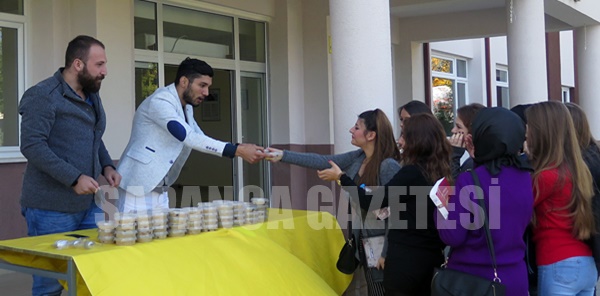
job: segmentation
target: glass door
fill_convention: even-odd
[[[267,143],[266,120],[266,112],[265,75],[261,73],[241,72],[240,74],[241,90],[239,108],[241,112],[241,133],[242,142],[247,143],[253,143],[266,148]],[[242,187],[239,192],[243,194],[244,200],[253,197],[264,197],[269,194],[267,189],[269,185],[268,171],[268,162],[264,161],[254,164],[250,164],[246,162],[242,162],[241,166],[242,174]]]

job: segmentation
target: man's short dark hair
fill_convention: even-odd
[[[92,45],[97,45],[105,49],[104,44],[98,40],[90,36],[84,35],[79,35],[69,42],[66,52],[65,59],[65,67],[69,68],[75,59],[79,59],[85,62],[87,61],[90,49]]]
[[[190,82],[197,78],[201,76],[208,76],[212,78],[214,74],[213,68],[205,62],[201,60],[191,58],[187,57],[178,67],[177,74],[175,80],[175,85],[178,85],[181,77],[186,77]]]

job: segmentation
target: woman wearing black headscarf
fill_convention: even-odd
[[[488,108],[479,111],[472,124],[470,131],[465,140],[467,149],[475,163],[475,172],[479,179],[490,223],[489,225],[494,246],[497,265],[497,274],[506,288],[506,295],[528,295],[527,271],[524,259],[526,247],[523,239],[523,235],[532,215],[533,209],[533,196],[529,165],[518,155],[525,138],[525,126],[517,115],[504,108]],[[478,203],[473,189],[474,181],[470,171],[459,175],[455,182],[455,194],[448,202],[454,204],[454,210],[450,209],[447,221],[439,215],[436,220],[441,240],[453,248],[448,263],[448,268],[472,274],[492,280],[494,276],[491,259],[486,240],[485,229],[482,223],[469,223],[479,220],[472,218]]]

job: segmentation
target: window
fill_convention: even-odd
[[[431,61],[432,81],[432,90],[433,110],[434,114],[442,123],[448,135],[454,124],[454,118],[456,113],[456,109],[461,106],[466,105],[468,101],[467,88],[467,61],[459,58],[444,56],[432,55]]]
[[[565,103],[570,102],[571,100],[571,88],[567,86],[562,86],[562,102]]]
[[[233,36],[233,18],[194,10],[165,5],[163,7],[163,52],[206,56],[210,57],[234,59]]]
[[[265,23],[241,19],[239,21],[240,34],[239,38],[240,42],[240,59],[246,61],[260,62],[264,63],[266,59],[265,48]]]
[[[497,106],[500,107],[510,108],[509,90],[508,77],[508,71],[506,66],[502,66],[498,65],[496,71],[496,92]]]
[[[22,15],[24,14],[24,10],[23,5],[24,5],[23,0],[3,0],[1,1],[0,2],[0,12],[5,13],[11,14]]]
[[[134,45],[136,49],[157,50],[157,34],[156,11],[156,4],[144,1],[136,1],[134,8]]]
[[[143,100],[154,92],[158,87],[158,67],[157,63],[135,62],[135,103],[136,109],[140,105]]]
[[[18,112],[18,108],[19,100],[23,93],[24,85],[24,79],[23,70],[24,62],[23,31],[25,18],[21,16],[16,17],[12,16],[7,16],[10,20],[4,18],[2,13],[0,13],[0,162],[10,162],[24,159],[19,150],[19,130],[20,118]],[[23,15],[23,5],[22,1],[0,1],[0,12]]]

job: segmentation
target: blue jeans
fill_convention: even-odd
[[[92,228],[96,228],[96,213],[104,221],[103,212],[93,201],[92,204],[88,210],[75,213],[68,213],[44,210],[32,208],[22,207],[22,214],[26,219],[28,230],[28,236],[36,236]],[[60,295],[63,289],[62,285],[55,279],[38,276],[33,275],[33,279],[32,296],[49,296]],[[64,238],[69,240],[69,237]]]
[[[579,256],[565,259],[549,265],[538,266],[538,295],[548,295],[552,296],[557,295],[593,296],[598,276],[593,257],[589,256]]]

